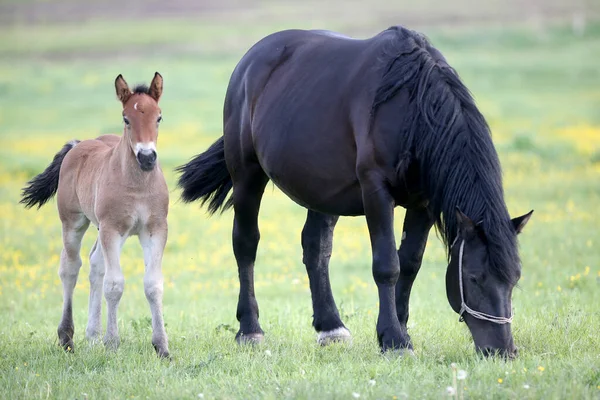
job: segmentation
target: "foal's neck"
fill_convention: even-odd
[[[125,131],[114,149],[111,162],[114,166],[121,174],[128,186],[146,186],[157,171],[160,171],[158,163],[152,171],[142,171],[139,165],[130,143],[130,139]]]

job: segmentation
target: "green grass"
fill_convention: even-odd
[[[230,73],[246,48],[268,32],[294,23],[280,20],[259,26],[239,16],[233,29],[217,21],[206,25],[187,20],[153,21],[166,29],[159,34],[151,30],[135,37],[142,23],[94,21],[85,27],[38,26],[32,33],[18,27],[0,31],[0,349],[0,398],[197,398],[201,392],[205,398],[352,398],[435,398],[444,397],[453,380],[451,362],[467,372],[465,398],[600,398],[600,239],[597,225],[600,220],[600,72],[595,55],[600,51],[600,23],[592,23],[583,36],[576,36],[563,26],[550,27],[543,36],[525,27],[426,31],[464,79],[490,123],[503,166],[507,204],[513,216],[536,210],[520,239],[524,275],[514,295],[515,319],[512,330],[521,355],[513,361],[482,359],[475,354],[470,333],[448,306],[444,288],[445,256],[439,240],[431,233],[422,269],[413,289],[409,327],[415,346],[415,359],[380,355],[376,342],[377,292],[370,273],[370,247],[364,218],[343,218],[337,226],[331,268],[333,290],[343,319],[355,337],[352,345],[317,346],[311,324],[311,305],[299,240],[305,212],[270,185],[264,199],[260,219],[262,236],[256,268],[256,289],[266,341],[255,348],[239,348],[233,340],[236,329],[237,273],[230,243],[232,212],[210,218],[196,205],[184,205],[178,200],[173,169],[204,149],[220,134],[222,101]],[[159,146],[161,161],[171,190],[170,231],[163,267],[166,282],[164,308],[173,361],[158,361],[150,344],[149,310],[143,293],[143,261],[135,237],[126,244],[121,260],[127,282],[118,317],[122,344],[116,354],[86,343],[83,337],[87,320],[88,264],[84,262],[75,296],[76,353],[67,355],[57,346],[56,329],[61,313],[61,287],[57,272],[61,246],[59,221],[54,202],[38,211],[26,211],[18,205],[20,187],[44,168],[65,141],[121,130],[120,107],[114,95],[113,79],[122,72],[130,84],[150,80],[155,70],[164,74],[165,90],[161,105],[164,117]],[[96,236],[92,228],[84,238],[84,261]],[[351,25],[351,20],[323,21],[322,27]],[[396,226],[400,232],[403,210],[397,209]],[[385,26],[369,26],[373,34]]]

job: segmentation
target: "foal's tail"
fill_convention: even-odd
[[[43,173],[38,175],[28,182],[28,186],[22,189],[22,198],[19,203],[25,204],[25,208],[30,208],[37,204],[39,209],[43,205],[56,194],[58,188],[60,168],[66,154],[80,141],[74,140],[65,144],[61,150],[55,155],[53,160]]]
[[[183,189],[182,198],[184,202],[191,202],[200,199],[202,205],[209,201],[208,209],[209,213],[213,214],[221,208],[221,212],[233,206],[231,197],[226,201],[227,196],[232,187],[232,181],[227,168],[224,153],[224,139],[222,136],[203,153],[198,155],[186,164],[175,169],[181,174],[178,181],[178,186]]]

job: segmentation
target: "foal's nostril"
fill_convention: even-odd
[[[153,169],[157,158],[157,153],[153,150],[142,150],[137,153],[137,158],[141,168],[146,171]]]

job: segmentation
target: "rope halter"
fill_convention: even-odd
[[[463,275],[462,269],[463,256],[465,241],[463,238],[460,246],[459,253],[459,285],[461,302],[461,306],[459,314],[459,322],[464,322],[464,317],[463,315],[465,312],[478,319],[487,321],[498,324],[511,324],[514,315],[511,309],[511,314],[509,318],[495,316],[471,309],[466,303],[464,298],[463,281],[462,275]]]

